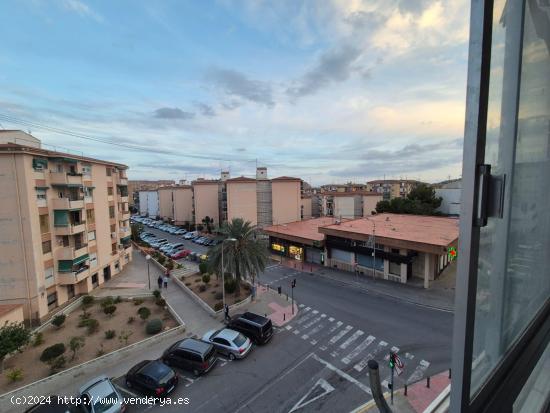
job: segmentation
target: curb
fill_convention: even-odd
[[[365,287],[358,283],[354,282],[350,282],[338,279],[318,272],[314,272],[313,274],[345,285],[352,286],[361,290],[371,293],[392,298],[398,300],[411,304],[427,308],[450,313],[454,313],[454,308],[436,306],[428,304],[420,303],[416,301],[399,296],[369,288]]]

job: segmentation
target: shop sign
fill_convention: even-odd
[[[303,249],[302,247],[290,246],[289,249],[290,255],[292,256],[297,260],[302,260],[303,253]]]
[[[278,251],[284,253],[285,251],[285,247],[282,245],[274,243],[273,242],[271,246],[273,250]]]

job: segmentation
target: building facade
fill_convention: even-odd
[[[194,220],[194,224],[198,225],[202,223],[202,220],[208,217],[212,220],[214,226],[220,226],[220,208],[221,186],[221,181],[217,180],[212,180],[200,179],[192,182],[193,190]]]
[[[370,192],[375,192],[383,195],[383,200],[388,200],[394,198],[402,197],[406,197],[410,193],[413,188],[417,186],[421,182],[414,180],[401,179],[399,180],[378,180],[368,181],[366,186],[366,190]]]
[[[154,181],[146,180],[128,180],[129,206],[134,207],[138,207],[139,203],[139,191],[153,191],[157,190],[160,186],[167,186],[174,185],[176,181],[170,180],[158,180]]]
[[[0,185],[5,200],[0,204],[0,230],[3,246],[0,252],[0,300],[5,304],[22,304],[25,318],[36,322],[45,318],[49,312],[80,294],[87,293],[121,271],[131,259],[132,247],[129,221],[127,169],[125,165],[79,156],[42,149],[38,139],[19,131],[0,131]],[[24,146],[13,142],[23,134],[27,140]]]
[[[159,216],[159,194],[157,190],[148,190],[144,191],[139,191],[138,195],[139,203],[139,207],[138,211],[140,215],[146,215],[154,218]]]

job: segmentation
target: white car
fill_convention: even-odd
[[[251,340],[239,332],[226,328],[218,330],[210,330],[203,336],[202,340],[212,344],[220,354],[226,355],[231,360],[244,358],[251,351],[252,347]]]
[[[79,397],[82,402],[81,406],[85,412],[92,413],[122,413],[126,411],[126,406],[120,393],[115,387],[108,377],[101,375],[83,385],[79,390]]]

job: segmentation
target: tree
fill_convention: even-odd
[[[51,323],[52,324],[59,329],[64,323],[66,319],[66,315],[62,313],[61,314],[55,315],[52,320]]]
[[[151,312],[148,307],[140,307],[138,310],[138,314],[142,320],[145,320],[150,316]]]
[[[134,242],[136,242],[140,241],[139,236],[140,234],[143,230],[143,225],[138,223],[134,223],[132,224],[131,225],[131,237]]]
[[[104,313],[109,316],[112,317],[117,308],[116,305],[112,304],[114,305],[108,305],[103,308]]]
[[[440,215],[440,213],[436,211],[441,204],[443,198],[435,196],[435,190],[430,186],[426,184],[418,184],[415,188],[414,187],[406,198],[397,197],[390,200],[391,201],[384,200],[377,203],[376,208],[376,213],[382,213],[386,212],[402,214],[431,215]]]
[[[234,238],[237,242],[223,242],[211,248],[208,253],[210,272],[221,274],[222,269],[221,256],[223,247],[225,271],[233,273],[237,281],[237,292],[239,292],[241,279],[249,278],[264,270],[268,261],[268,253],[266,243],[256,238],[256,227],[240,218],[235,218],[224,224],[220,231],[227,238]]]
[[[71,360],[72,361],[74,360],[76,356],[76,352],[84,346],[85,342],[85,341],[84,337],[76,336],[77,337],[72,337],[69,343],[69,347],[72,352],[73,352]]]
[[[212,225],[214,222],[213,218],[211,218],[208,216],[206,216],[206,217],[202,219],[202,222],[205,226],[208,233],[211,234],[212,232]]]
[[[0,329],[0,373],[3,373],[3,365],[5,357],[10,354],[21,349],[21,348],[29,343],[31,336],[30,331],[21,323],[14,323],[16,322],[8,323],[6,322]]]

